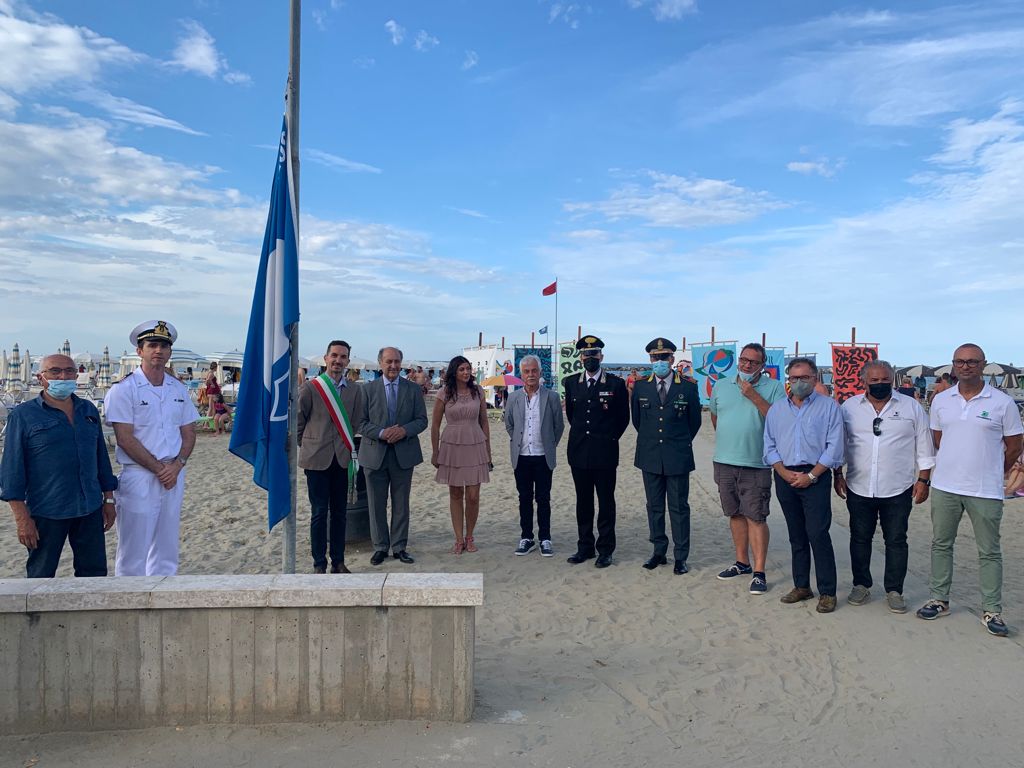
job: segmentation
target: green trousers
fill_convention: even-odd
[[[1000,546],[1000,526],[1003,509],[1003,500],[960,495],[933,488],[931,495],[931,512],[933,527],[933,536],[931,548],[931,574],[930,587],[932,599],[948,601],[951,587],[954,563],[954,544],[962,516],[965,510],[971,522],[977,544],[979,560],[979,579],[983,600],[983,611],[1001,613],[1002,569],[1002,558]]]

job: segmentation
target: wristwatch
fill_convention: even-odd
[[[182,466],[182,467],[186,466],[187,462],[187,459],[179,455],[176,459]]]
[[[930,484],[930,479],[918,477],[916,481],[923,484],[927,487],[929,487],[931,483]]]
[[[103,500],[103,504],[115,504],[115,502],[114,498],[110,497],[104,497]]]
[[[819,478],[809,471],[806,474],[811,483],[813,484],[817,482]]]

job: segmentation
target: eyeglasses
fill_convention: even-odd
[[[762,360],[754,360],[749,358],[739,357],[738,360],[739,363],[751,366],[757,366],[762,365]]]
[[[881,417],[876,417],[873,421],[872,427],[874,436],[879,436],[882,434],[881,427],[883,421]]]
[[[954,359],[952,362],[953,365],[960,368],[971,367],[979,367],[986,361],[975,359]]]
[[[56,378],[62,374],[69,376],[77,375],[78,369],[74,367],[69,367],[67,368],[49,368],[42,371],[45,375]]]
[[[813,375],[799,376],[793,376],[791,375],[788,377],[790,381],[797,381],[810,382],[815,380],[815,377]]]

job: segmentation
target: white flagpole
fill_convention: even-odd
[[[553,383],[556,394],[561,392],[561,380],[559,368],[560,358],[560,345],[558,333],[558,279],[556,274],[555,287],[556,304],[555,323],[555,337],[556,341],[553,349],[552,374],[555,380]]]
[[[297,379],[298,361],[298,320],[292,326],[290,338],[290,355],[288,435],[290,510],[284,521],[282,573],[296,573],[296,513],[297,491],[297,413],[298,383]],[[294,197],[292,201],[295,219],[293,223],[295,233],[297,257],[299,249],[299,102],[301,15],[301,0],[290,0],[290,24],[289,71],[287,101],[289,140],[291,146],[290,159],[292,169],[293,187],[289,191]]]

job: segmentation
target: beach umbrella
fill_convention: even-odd
[[[489,377],[480,382],[480,385],[484,387],[505,386],[523,386],[524,382],[516,376],[509,374],[503,374]]]
[[[22,382],[27,385],[30,385],[32,381],[31,377],[32,375],[32,362],[29,350],[26,347],[22,369]]]
[[[71,357],[71,346],[69,340],[66,338],[63,344],[59,351],[62,354],[66,356]]]
[[[910,366],[897,369],[897,376],[908,376],[915,379],[918,375],[927,377],[935,375],[935,369],[929,366],[920,364]]]
[[[357,370],[376,370],[378,366],[377,361],[364,358],[356,357],[350,358],[349,368]]]
[[[6,349],[4,349],[2,355],[0,358],[0,382],[6,381],[8,374],[9,363]]]
[[[983,375],[996,376],[1005,376],[1009,374],[1021,374],[1021,369],[1006,364],[992,363],[988,363],[983,370]]]
[[[111,382],[111,366],[109,354],[109,348],[105,346],[97,378],[97,385],[101,387],[109,387]]]
[[[952,364],[946,364],[939,366],[934,369],[934,375],[939,378],[945,374],[950,374],[953,368]]]
[[[19,348],[19,344],[15,343],[12,350],[12,355],[9,362],[8,377],[8,384],[19,381],[21,376],[21,360]]]

